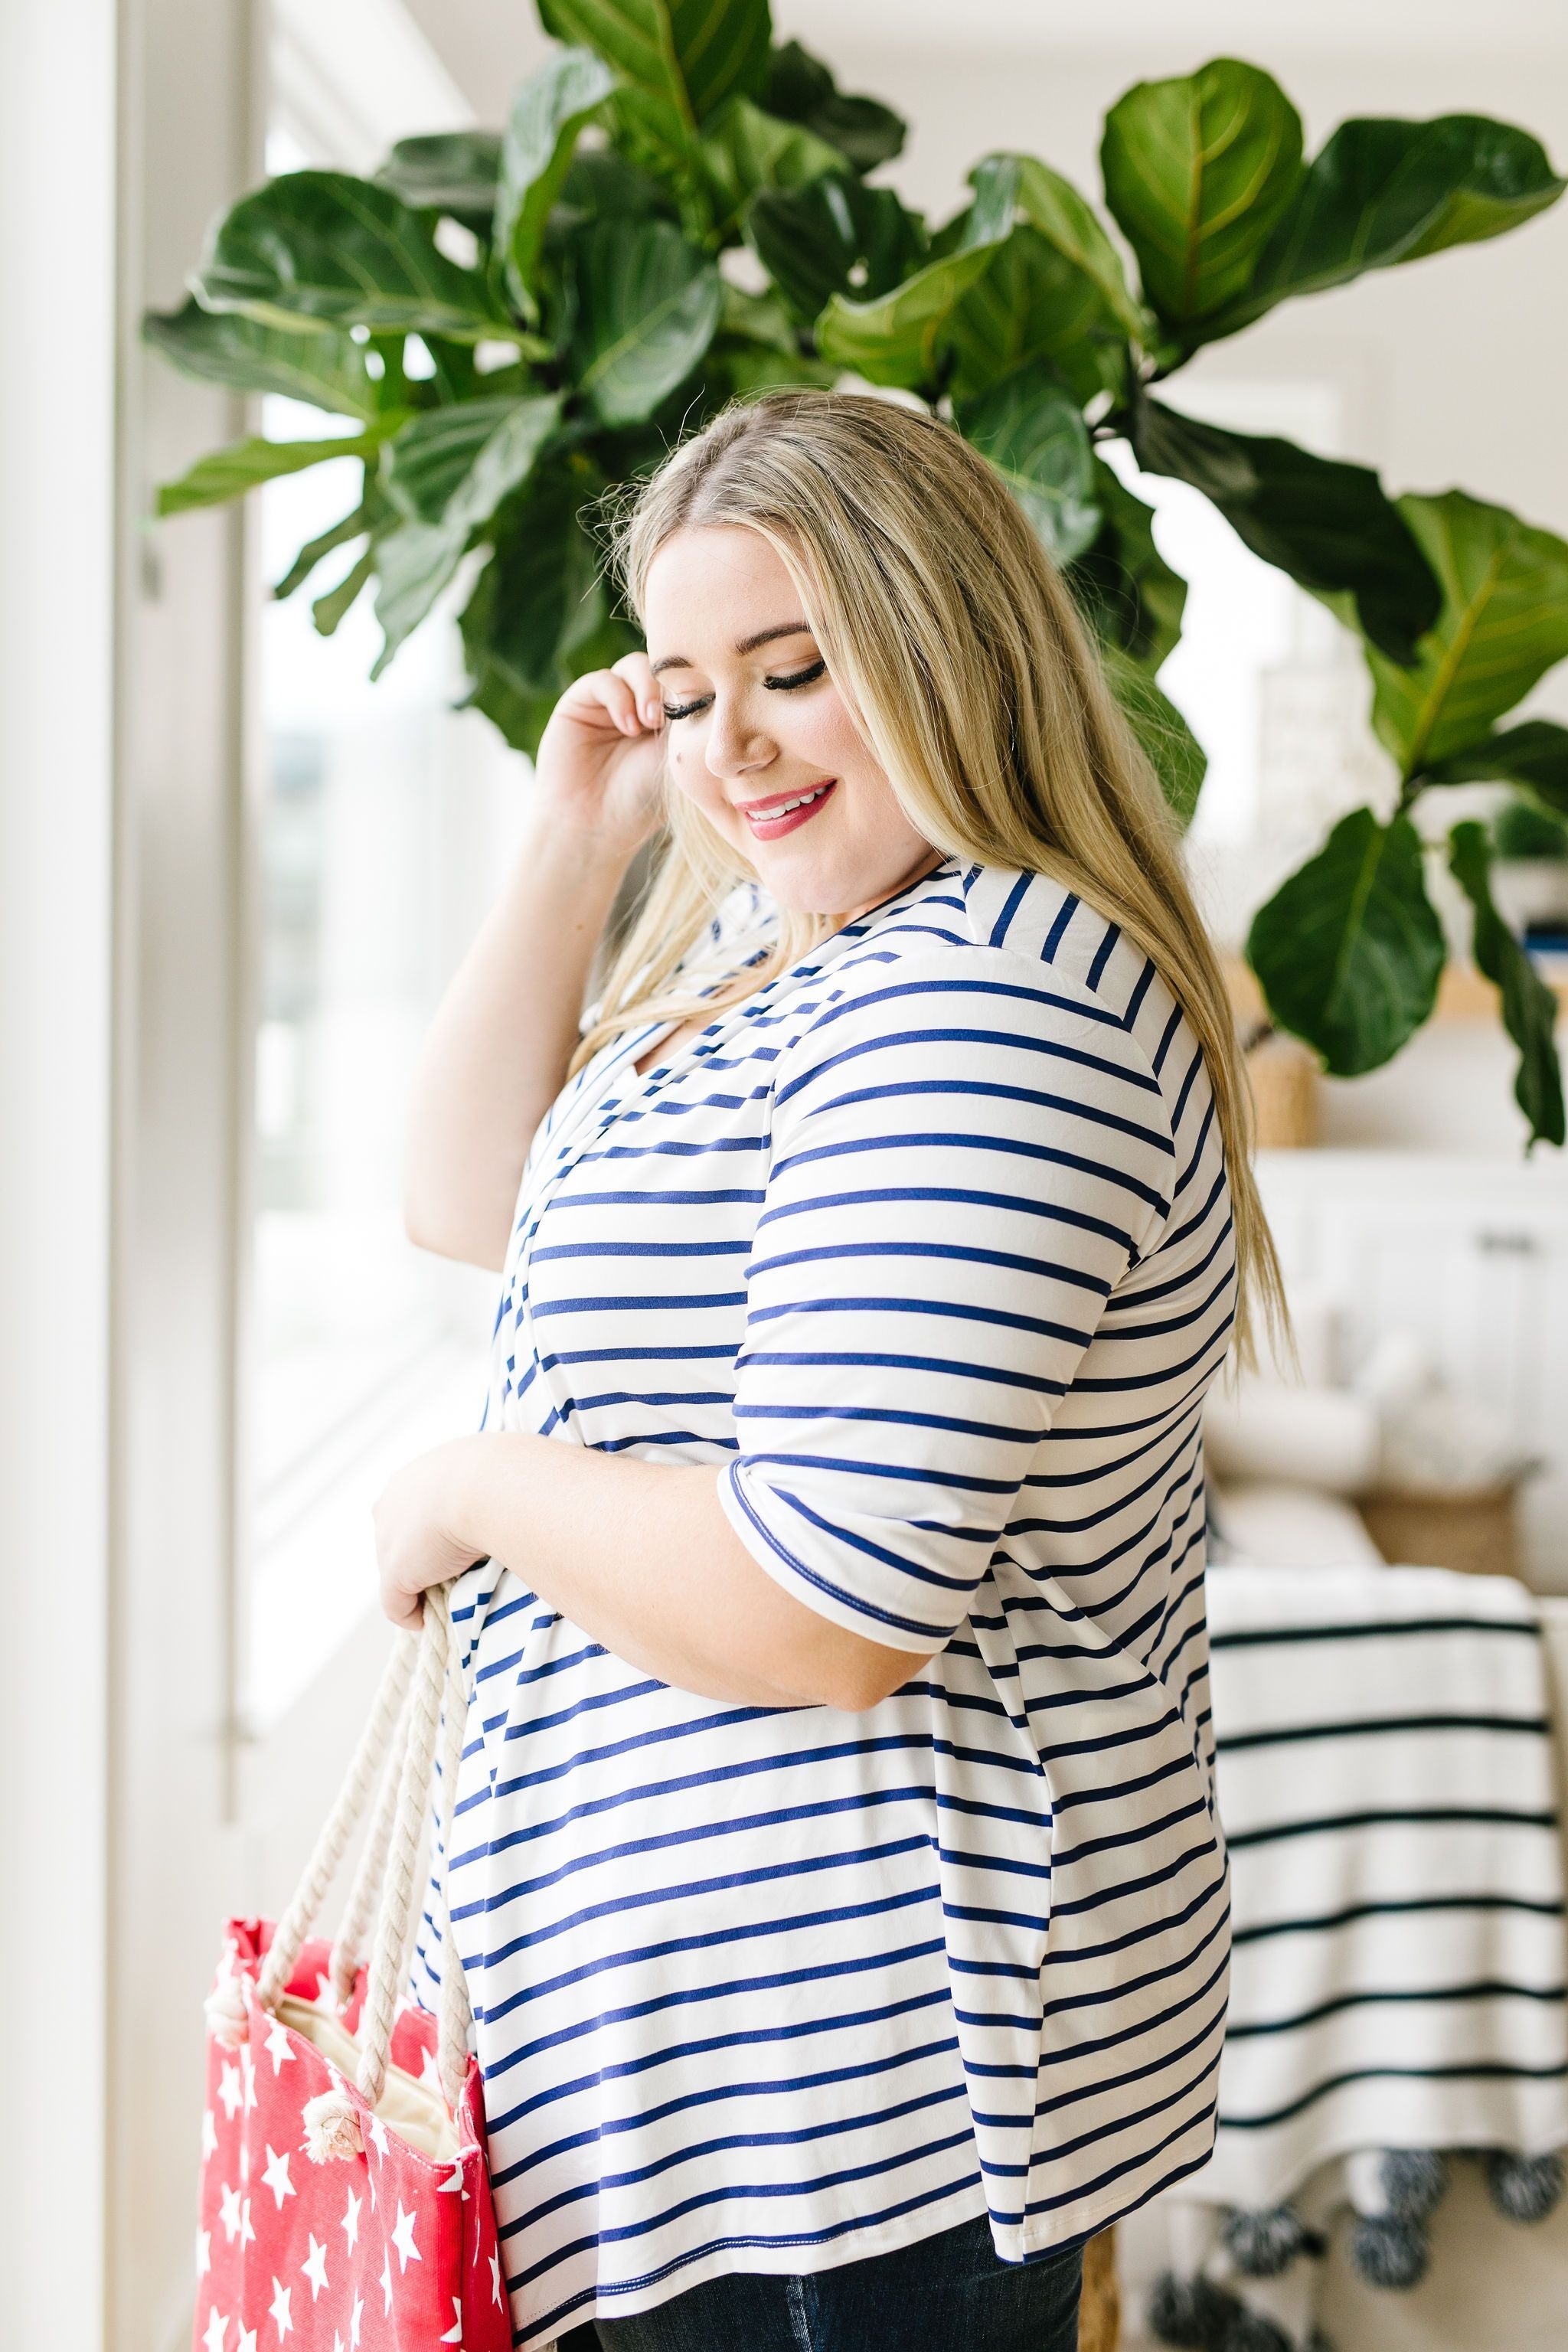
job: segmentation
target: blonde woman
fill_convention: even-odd
[[[1272,1285],[1227,1008],[1155,784],[1110,696],[1068,593],[994,475],[941,422],[874,398],[787,392],[729,412],[663,466],[626,522],[622,570],[647,647],[564,693],[540,748],[529,839],[436,1018],[416,1090],[407,1206],[415,1241],[502,1275],[486,1424],[398,1474],[376,1507],[384,1606],[408,1622],[426,1585],[455,1576],[472,1694],[449,1874],[454,1935],[471,1991],[515,2340],[673,2352],[1069,2352],[1083,2242],[1208,2155],[1226,1994],[1228,1877],[1210,1789],[1200,1410],[1249,1286]],[[663,828],[656,878],[579,1034],[589,970],[628,861]]]

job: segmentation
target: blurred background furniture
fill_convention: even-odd
[[[1539,1592],[1568,1591],[1568,1185],[1552,1162],[1411,1152],[1321,1150],[1260,1153],[1259,1175],[1291,1297],[1298,1362],[1283,1354],[1211,1396],[1208,1440],[1219,1558],[1244,1533],[1243,1556],[1293,1564],[1367,1558],[1519,1575]]]
[[[1568,2276],[1568,2211],[1557,2206],[1568,2127],[1568,2027],[1563,1916],[1564,1851],[1557,1805],[1568,1603],[1538,1604],[1518,1584],[1429,1569],[1216,1569],[1209,1580],[1219,1798],[1232,1852],[1236,1941],[1215,2161],[1121,2231],[1131,2340],[1195,2344],[1215,2352],[1284,2352],[1331,2341],[1340,2352],[1386,2352],[1394,2342],[1480,2348],[1500,2339],[1546,2347]],[[1437,2285],[1461,2258],[1489,2275],[1508,2313],[1497,2334],[1447,2331]],[[1537,2224],[1519,2296],[1500,2294],[1518,2223]]]

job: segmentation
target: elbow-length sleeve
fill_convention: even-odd
[[[1037,1448],[1077,1372],[1113,1286],[1150,1246],[1169,1213],[1174,1152],[1159,1087],[1123,1022],[1023,955],[968,946],[841,970],[841,985],[779,1062],[766,1191],[747,1272],[747,1318],[736,1366],[736,1454],[720,1472],[720,1500],[746,1548],[787,1591],[833,1622],[881,1643],[928,1654],[952,1637],[994,1557]]]

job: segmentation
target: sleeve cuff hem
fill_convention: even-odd
[[[790,1595],[818,1615],[861,1638],[925,1659],[952,1639],[952,1629],[922,1629],[892,1621],[840,1595],[783,1551],[746,1499],[736,1478],[739,1464],[731,1459],[721,1468],[717,1490],[721,1507],[743,1546],[758,1564]]]

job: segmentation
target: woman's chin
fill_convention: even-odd
[[[830,916],[837,925],[890,898],[938,861],[940,853],[929,845],[917,845],[904,863],[883,860],[867,866],[858,861],[779,854],[787,845],[780,845],[771,852],[761,845],[752,846],[750,857],[763,887],[780,908],[795,914]]]
[[[803,915],[834,914],[844,908],[866,903],[868,891],[833,868],[802,857],[781,856],[753,848],[752,856],[760,881],[782,909]]]
[[[876,906],[936,859],[938,852],[917,835],[894,843],[879,842],[849,844],[844,840],[832,811],[825,807],[820,817],[773,840],[756,837],[742,819],[740,833],[729,823],[722,827],[734,848],[781,909],[804,916],[831,916],[840,922],[848,919],[847,912]]]

